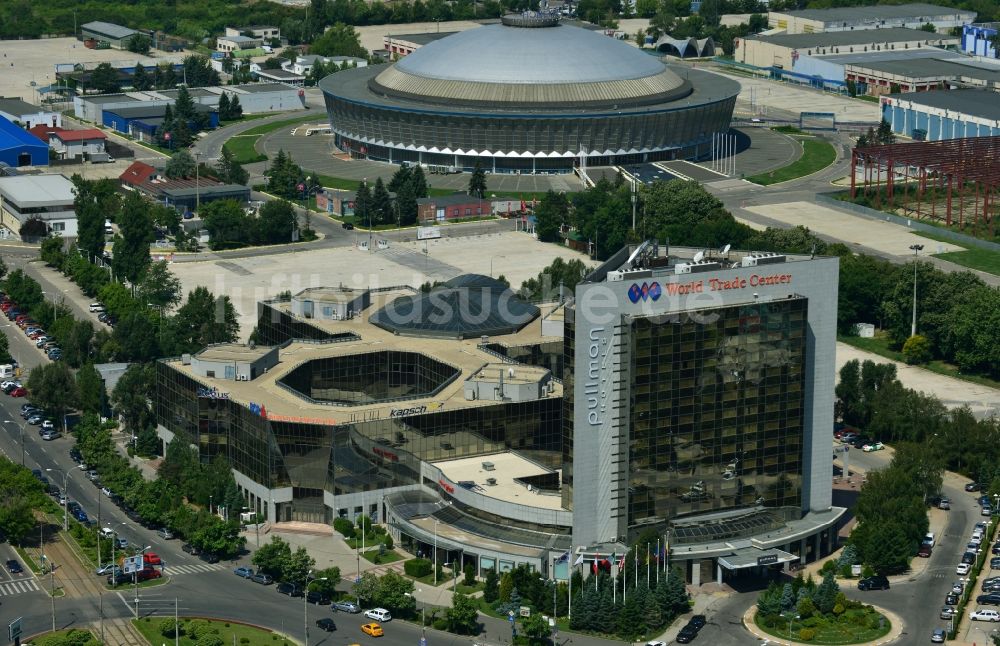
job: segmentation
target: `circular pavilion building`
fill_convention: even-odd
[[[668,159],[695,159],[709,155],[712,136],[728,130],[740,85],[732,80],[696,69],[673,70],[656,57],[597,31],[562,24],[553,15],[527,14],[504,17],[500,23],[460,32],[429,43],[395,63],[341,71],[320,81],[337,147],[354,157],[398,164],[415,163],[451,170],[471,170],[478,163],[488,171],[499,173],[569,173],[576,167],[631,164]]]

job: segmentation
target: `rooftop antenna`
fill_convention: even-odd
[[[729,252],[731,248],[731,244],[727,243],[723,248],[721,251],[721,255],[728,257]]]
[[[693,261],[694,263],[698,263],[702,261],[704,257],[704,251],[700,251],[695,254]]]

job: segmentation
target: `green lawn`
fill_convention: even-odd
[[[803,155],[796,161],[788,165],[770,172],[752,176],[746,178],[748,181],[763,185],[769,185],[787,181],[807,176],[819,171],[833,163],[836,158],[836,150],[832,145],[824,140],[816,139],[802,139]]]
[[[880,98],[875,96],[867,95],[861,95],[854,97],[860,100],[875,103],[880,103]]]
[[[473,594],[484,589],[485,583],[478,580],[474,585],[470,586],[464,584],[460,582],[457,587],[458,592],[462,594],[469,595]]]
[[[913,232],[921,237],[961,247],[965,250],[933,254],[934,256],[965,267],[993,274],[1000,275],[1000,252],[993,251],[955,241],[932,232]]]
[[[35,561],[27,552],[23,547],[15,546],[15,550],[25,565],[31,569],[36,574],[41,574],[41,569]]]
[[[370,550],[361,553],[362,557],[369,562],[377,564],[386,564],[396,562],[402,560],[404,557],[398,553],[392,550],[387,550],[382,554],[380,556],[378,550]]]
[[[179,642],[180,646],[195,646],[198,642],[188,636],[186,627],[193,621],[206,622],[210,624],[210,631],[214,631],[225,645],[238,644],[242,646],[292,646],[297,643],[289,639],[284,639],[276,633],[264,629],[212,619],[202,619],[180,618],[181,632]],[[132,620],[133,625],[140,631],[150,644],[173,643],[173,634],[168,637],[161,633],[160,628],[163,617],[145,617],[140,620]]]
[[[228,150],[233,156],[235,161],[241,164],[247,164],[267,160],[267,156],[256,151],[255,146],[261,135],[238,135],[231,138],[224,143],[223,147]]]
[[[906,362],[901,352],[890,348],[884,333],[877,331],[875,338],[865,338],[853,336],[838,335],[838,340],[859,349],[879,355],[900,362]],[[938,374],[994,388],[1000,387],[1000,381],[993,380],[987,377],[963,373],[955,366],[939,360],[934,360],[920,367]]]
[[[47,633],[39,637],[33,639],[31,643],[35,646],[61,646],[62,644],[71,643],[78,646],[100,646],[100,642],[91,631],[79,629],[69,629]],[[85,641],[84,634],[90,637]],[[72,638],[72,642],[68,641]]]
[[[773,624],[765,625],[759,613],[754,617],[757,627],[768,634],[781,639],[788,639],[790,634],[793,640],[812,644],[837,645],[858,644],[873,641],[889,633],[892,624],[879,613],[870,607],[866,610],[849,610],[839,617],[821,618],[808,628],[798,619],[789,622],[782,618]],[[816,631],[812,639],[804,640],[799,632],[804,629]],[[881,623],[871,627],[866,622],[859,625],[864,619],[873,620],[877,623],[881,617]],[[857,621],[852,620],[851,614],[858,614]]]
[[[159,578],[139,582],[138,587],[141,589],[152,587],[156,587],[168,583],[169,579],[168,577],[162,576]],[[106,589],[110,591],[115,590],[119,591],[124,590],[135,590],[135,583],[124,583],[113,586],[106,582],[106,577],[102,577],[102,581]]]

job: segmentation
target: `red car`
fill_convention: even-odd
[[[25,397],[27,394],[27,390],[23,387],[18,387],[10,392],[10,396],[15,397]]]
[[[156,569],[152,568],[145,568],[139,572],[137,577],[139,581],[145,581],[163,577],[160,571]]]
[[[28,335],[28,338],[32,339],[36,339],[41,336],[46,335],[46,332],[43,330],[37,330]]]
[[[919,549],[917,555],[919,557],[925,558],[929,558],[932,554],[932,547],[927,544],[923,544]]]
[[[156,553],[150,552],[146,552],[142,555],[143,557],[143,561],[145,565],[162,565],[162,560]]]

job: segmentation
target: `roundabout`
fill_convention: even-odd
[[[838,645],[859,644],[882,645],[896,642],[903,634],[903,622],[899,616],[885,609],[862,603],[866,617],[855,613],[861,609],[846,609],[835,620],[825,617],[816,622],[794,619],[785,612],[778,616],[777,621],[769,627],[764,626],[765,618],[759,617],[757,603],[748,608],[744,614],[742,623],[747,630],[762,643],[791,645],[806,644]],[[879,624],[873,626],[872,620]],[[806,623],[815,623],[809,627]]]

